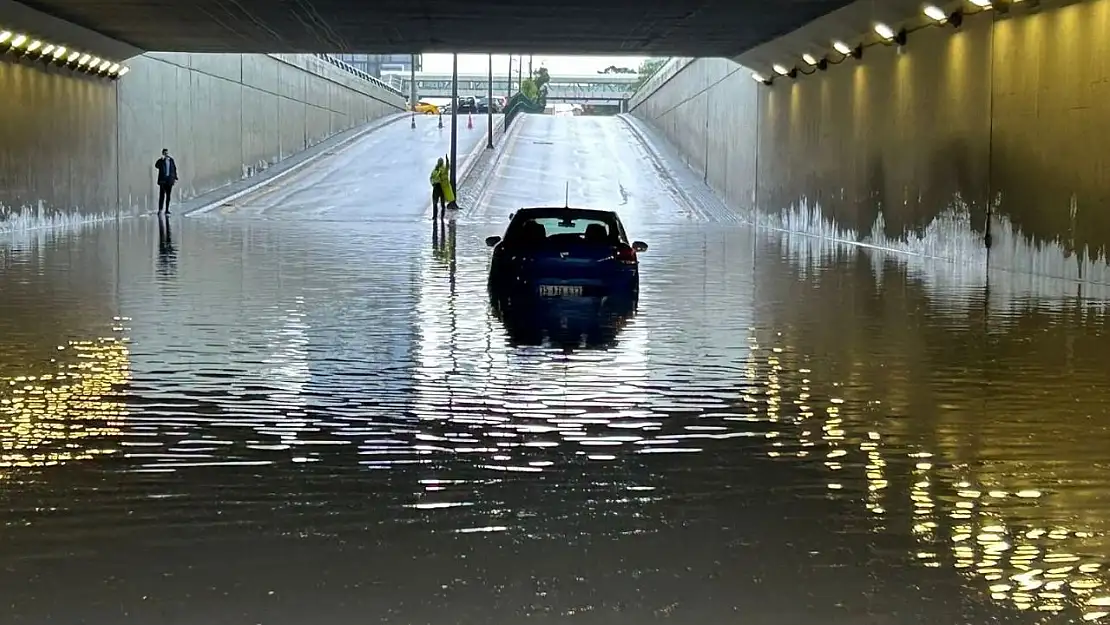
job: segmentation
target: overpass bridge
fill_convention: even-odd
[[[637,74],[591,74],[552,76],[548,86],[548,101],[588,104],[607,104],[618,105],[632,97],[639,79]],[[452,94],[452,74],[419,72],[415,75],[418,98],[450,98]],[[488,74],[458,74],[458,90],[460,96],[483,97],[487,95],[489,86]],[[391,73],[383,76],[383,82],[404,94],[410,93],[410,73]],[[519,88],[515,76],[511,81],[506,75],[494,76],[493,83],[494,96],[509,94],[511,82],[513,91]]]
[[[397,53],[401,52],[520,53],[731,57],[849,4],[850,0],[797,0],[770,3],[760,0],[713,3],[702,0],[657,0],[647,5],[638,0],[565,0],[557,5],[531,0],[487,0],[477,3],[443,1],[347,3],[339,2],[274,2],[270,0],[196,0],[189,2],[161,0],[23,0],[25,6],[145,51],[225,53]],[[36,32],[42,38],[60,38],[59,32]],[[34,24],[4,24],[31,30]],[[4,20],[13,12],[0,8]]]

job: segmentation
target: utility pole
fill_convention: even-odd
[[[488,57],[488,78],[487,111],[488,115],[487,132],[487,149],[491,149],[494,147],[493,140],[493,68],[492,52]]]
[[[511,99],[512,95],[512,56],[510,53],[509,58],[509,65],[507,77],[508,86],[507,91],[507,95],[506,106],[508,106],[508,99]]]
[[[533,68],[533,56],[531,53],[529,56],[529,77],[530,79],[534,79]]]
[[[416,128],[415,116],[416,112],[415,108],[417,104],[418,94],[416,82],[416,71],[417,57],[416,53],[411,55],[410,80],[410,110],[412,111],[411,122],[411,130]]]
[[[458,106],[459,102],[458,93],[458,55],[454,52],[453,57],[452,92],[452,121],[450,151],[450,179],[451,185],[457,197],[458,189],[456,185],[457,181],[456,175],[457,169],[457,142],[458,120]]]
[[[522,77],[523,63],[523,59],[522,55],[517,55],[519,56],[518,63],[518,89],[522,91]]]

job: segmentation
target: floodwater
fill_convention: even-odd
[[[960,267],[912,265],[903,258],[723,223],[712,205],[666,173],[618,119],[527,118],[494,166],[483,206],[446,225],[432,224],[414,207],[405,219],[381,219],[375,203],[346,200],[339,218],[241,215],[172,219],[168,231],[149,218],[5,242],[2,251],[0,338],[0,602],[6,623],[172,624],[553,623],[937,624],[1105,622],[1110,603],[1107,573],[1110,490],[1106,483],[1108,346],[1102,305],[1077,298],[1011,297],[1007,284],[1030,279],[1006,274],[961,279]],[[487,310],[484,236],[498,232],[529,184],[539,204],[563,200],[567,179],[581,194],[570,203],[619,205],[633,237],[647,242],[638,315],[595,322],[559,317],[522,341]]]

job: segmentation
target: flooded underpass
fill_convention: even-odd
[[[1106,621],[1107,495],[1105,481],[1107,345],[1102,304],[1065,285],[908,258],[733,225],[645,159],[652,157],[619,120],[537,119],[518,131],[493,169],[480,208],[435,225],[416,209],[393,219],[354,219],[350,205],[335,219],[211,217],[137,220],[4,240],[0,334],[0,521],[0,594],[7,623],[277,624],[326,623],[629,623],[659,620],[772,624],[1061,623]],[[567,195],[566,180],[581,191],[577,203],[618,205],[632,237],[647,241],[638,314],[583,333],[582,341],[526,341],[488,309],[485,235],[501,233],[508,212],[529,192],[548,205]]]

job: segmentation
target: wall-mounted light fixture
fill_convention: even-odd
[[[828,69],[828,60],[824,57],[819,59],[808,53],[802,55],[802,57],[806,64],[817,69],[823,71]]]
[[[900,46],[905,45],[907,40],[907,34],[905,29],[901,29],[896,32],[889,26],[883,23],[877,23],[873,26],[874,30],[884,42],[893,43]]]
[[[798,73],[796,68],[786,68],[785,66],[778,64],[773,65],[773,70],[779,75],[788,77],[793,79],[797,77],[797,73]]]
[[[934,5],[928,5],[923,8],[923,13],[936,24],[948,24],[955,28],[959,28],[962,24],[963,18],[963,14],[959,9],[947,15],[944,10]]]
[[[70,49],[63,45],[42,40],[20,32],[0,27],[0,54],[10,54],[18,58],[36,60],[103,78],[118,79],[129,72],[129,68],[119,63]]]
[[[930,4],[924,6],[922,11],[929,20],[923,23],[920,17],[916,20],[916,24],[896,29],[884,23],[874,23],[873,28],[879,39],[870,38],[866,44],[862,41],[854,46],[850,46],[842,40],[832,40],[832,48],[839,54],[830,60],[827,56],[818,57],[808,52],[801,55],[805,65],[788,68],[780,64],[773,64],[774,74],[767,76],[757,73],[753,73],[753,78],[768,86],[772,84],[776,74],[796,78],[799,73],[806,75],[816,73],[811,68],[826,70],[830,64],[840,64],[849,58],[862,59],[864,47],[879,44],[906,46],[909,32],[935,25],[949,25],[958,29],[962,24],[965,14],[972,14],[993,9],[1003,12],[1015,3],[1034,12],[1039,5],[1039,0],[994,0],[994,4],[989,0],[967,0],[979,10],[966,11],[960,8],[948,14],[938,6]]]
[[[944,23],[948,18],[948,17],[944,10],[934,5],[928,5],[924,7],[923,12],[929,18],[939,23]]]

